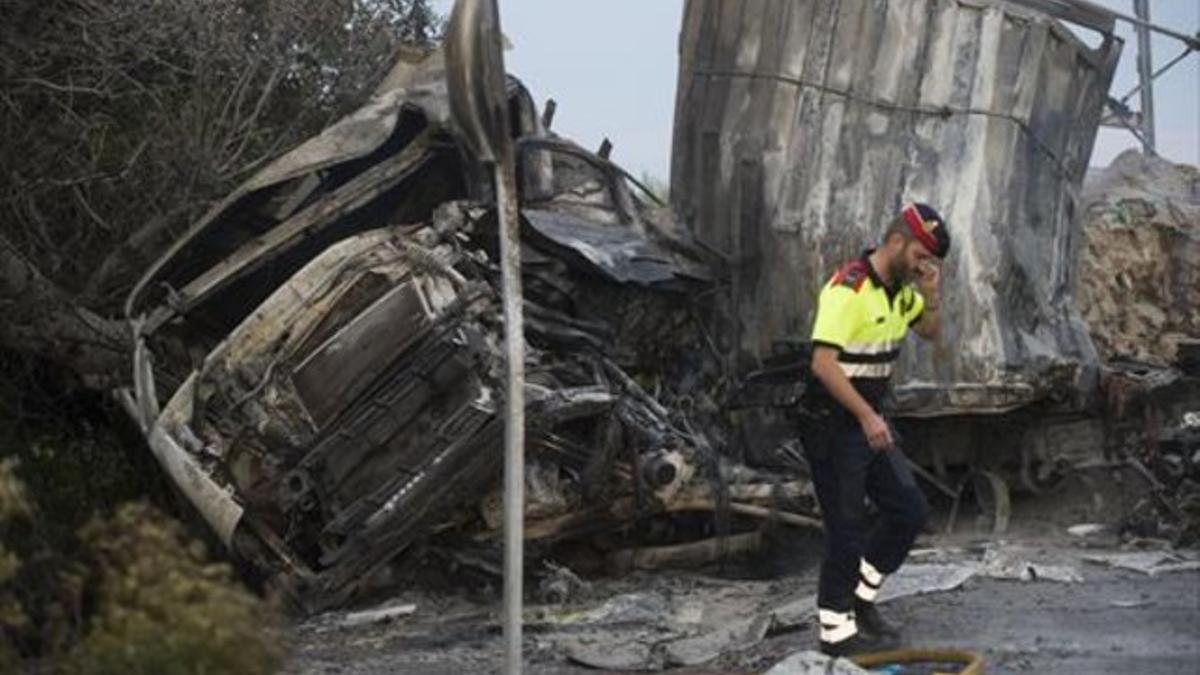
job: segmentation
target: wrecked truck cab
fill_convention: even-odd
[[[444,81],[429,74],[440,67],[441,58],[433,55],[428,66],[391,83],[394,88],[378,93],[362,108],[269,165],[219,203],[151,267],[135,287],[126,304],[127,317],[144,317],[143,333],[154,334],[168,321],[176,331],[186,328],[190,336],[219,340],[285,279],[327,246],[350,235],[382,224],[425,223],[436,206],[455,199],[489,200],[491,185],[479,166],[469,161],[450,124]],[[616,165],[544,130],[529,92],[516,80],[510,77],[509,100],[520,175],[522,206],[573,213],[596,224],[623,225],[644,236],[651,209],[629,189],[638,182]],[[681,236],[682,228],[674,228],[673,236]]]
[[[477,521],[485,539],[489,529],[480,501],[495,481],[501,455],[500,382],[502,367],[494,215],[474,205],[490,197],[484,173],[471,161],[449,121],[446,91],[437,54],[418,64],[402,64],[370,103],[266,167],[216,206],[151,268],[133,291],[125,308],[133,329],[135,385],[123,398],[165,471],[226,547],[288,594],[303,612],[343,604],[372,583],[372,575],[433,531]],[[682,239],[671,219],[632,193],[632,178],[610,162],[545,131],[525,87],[510,79],[509,96],[520,171],[530,375],[527,390],[532,465],[566,477],[574,496],[538,513],[552,523],[565,518],[564,506],[631,493],[628,473],[613,473],[620,443],[646,459],[648,489],[638,501],[674,495],[692,478],[695,449],[708,444],[674,425],[667,410],[624,373],[621,364],[654,362],[638,354],[654,324],[638,318],[639,304],[680,305],[654,296],[693,289],[712,277],[705,259]],[[619,522],[634,511],[590,502],[587,507]],[[585,449],[604,432],[612,438],[601,453]],[[635,303],[625,293],[648,294]],[[656,310],[660,321],[677,315]]]

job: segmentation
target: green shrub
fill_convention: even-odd
[[[69,657],[66,672],[100,675],[230,675],[271,673],[280,667],[285,650],[283,624],[274,608],[236,583],[227,565],[208,562],[202,545],[187,540],[180,525],[145,504],[132,504],[121,507],[111,519],[94,521],[83,529],[81,537],[93,556],[98,575],[97,608],[86,637]]]
[[[12,583],[20,571],[21,561],[17,554],[6,547],[10,527],[13,522],[31,518],[33,511],[24,486],[15,474],[16,461],[11,458],[0,461],[0,532],[3,536],[0,540],[0,673],[12,672],[15,668],[17,656],[12,637],[26,630],[29,624],[29,619],[19,601],[13,593]]]

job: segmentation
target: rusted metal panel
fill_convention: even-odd
[[[742,3],[690,0],[684,14],[672,171],[672,200],[699,239],[728,256],[732,277],[729,310],[734,324],[723,332],[724,348],[745,367],[770,355],[778,342],[808,335],[816,292],[839,264],[871,246],[905,200],[933,203],[947,217],[956,243],[944,269],[944,337],[939,345],[907,348],[896,387],[898,412],[917,415],[993,412],[1084,390],[1095,363],[1094,349],[1070,302],[1078,195],[1121,44],[1110,34],[1093,50],[1049,16],[996,0],[762,0]]]

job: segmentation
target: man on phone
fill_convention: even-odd
[[[928,506],[897,443],[896,434],[879,412],[902,341],[910,328],[923,338],[936,339],[940,329],[940,262],[950,250],[950,235],[941,216],[929,205],[907,204],[887,228],[880,246],[841,266],[820,293],[814,327],[812,369],[816,379],[812,400],[821,419],[805,436],[804,443],[825,525],[825,547],[818,592],[819,643],[824,653],[842,656],[895,648],[900,632],[882,618],[874,602],[885,577],[900,567],[927,518]],[[867,496],[880,513],[873,528],[864,503]]]

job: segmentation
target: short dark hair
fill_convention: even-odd
[[[899,215],[892,219],[884,233],[883,238],[884,243],[894,235],[899,235],[907,242],[913,238],[910,230],[902,215]]]

